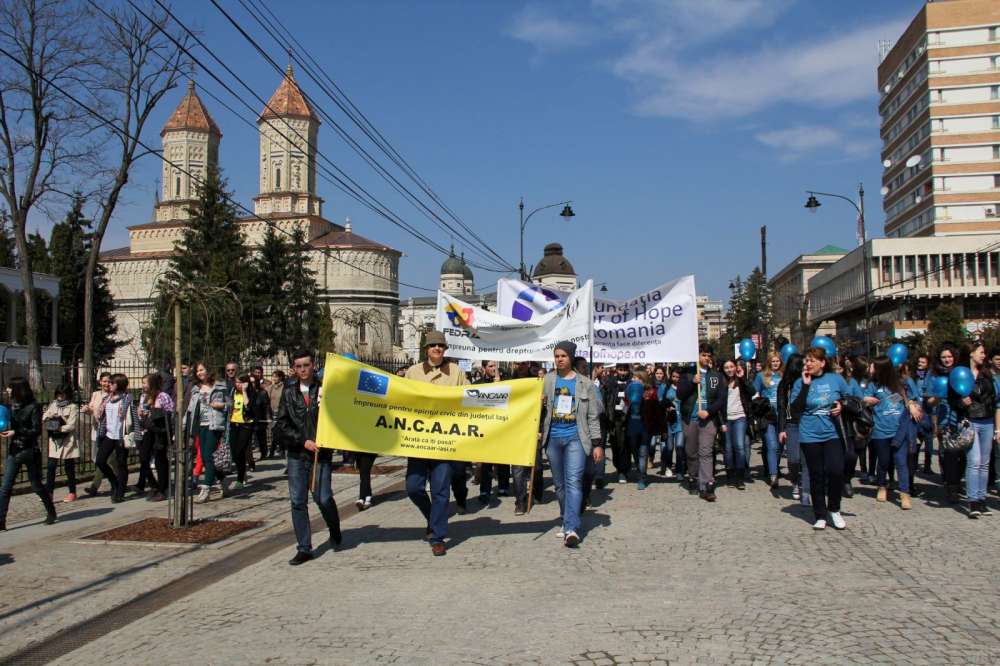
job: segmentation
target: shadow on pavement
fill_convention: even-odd
[[[5,553],[0,553],[0,566],[8,564],[14,563],[15,559],[11,554]]]

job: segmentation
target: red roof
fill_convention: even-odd
[[[262,112],[259,120],[283,117],[299,117],[319,121],[318,117],[314,114],[295,80],[291,65],[289,64],[284,77]]]
[[[194,81],[189,81],[187,93],[161,130],[161,136],[171,130],[189,129],[208,132],[221,138],[221,131],[207,112],[202,102],[195,91]]]
[[[401,254],[398,250],[351,232],[346,231],[342,228],[336,228],[336,229],[311,241],[310,245],[319,248],[327,247],[336,249],[340,248],[345,249],[369,249],[394,252],[394,253]]]

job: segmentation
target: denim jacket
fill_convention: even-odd
[[[223,431],[227,429],[228,417],[232,409],[232,399],[229,393],[227,385],[224,381],[217,381],[211,389],[208,401],[210,403],[221,402],[226,404],[225,409],[210,408],[208,426],[211,431]],[[185,430],[190,434],[193,429],[199,428],[201,403],[200,394],[203,390],[200,385],[193,385],[185,419],[186,423]]]

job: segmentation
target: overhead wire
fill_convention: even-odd
[[[262,0],[248,0],[256,8],[256,12],[248,5],[246,0],[238,0],[242,6],[275,41],[284,44],[290,56],[317,85],[366,136],[402,171],[453,219],[458,224],[492,254],[513,270],[517,270],[512,264],[502,257],[451,209],[368,118],[299,41]],[[260,16],[266,12],[270,17],[270,22]],[[298,48],[298,53],[288,43],[294,43]],[[275,35],[275,31],[281,32],[285,39]]]
[[[248,91],[271,111],[269,103],[257,93],[193,31],[182,21],[160,0],[152,0],[213,59],[217,62]],[[396,180],[349,136],[323,108],[312,102],[320,114],[328,119],[340,136],[359,151],[359,155],[384,175],[390,184],[396,191],[416,205],[423,204]],[[341,176],[374,200],[379,201],[316,147],[314,143],[293,128],[289,128],[318,156],[333,167]],[[451,251],[434,242],[390,209],[383,202],[377,202],[387,211],[391,213],[397,226],[403,225],[411,234],[445,255],[450,255]],[[182,44],[167,33],[161,30],[201,68],[253,111],[252,107],[227,85],[208,67]],[[251,37],[243,33],[265,59],[280,73],[284,75],[280,65],[273,61]],[[455,233],[454,229],[450,228],[436,215],[431,220],[447,233]],[[507,272],[506,268],[499,270],[491,267],[468,262],[476,267],[497,272]],[[131,0],[127,0],[131,6],[149,20],[152,20]],[[423,206],[424,210],[432,213],[429,209]],[[276,131],[281,131],[269,124]],[[237,29],[243,31],[237,24]]]
[[[169,159],[161,149],[154,148],[137,136],[130,134],[128,130],[120,127],[44,74],[36,75],[66,98],[75,104],[104,125],[129,140],[133,140],[147,152],[158,156],[168,165],[191,178],[199,185],[204,182],[198,175],[189,171],[179,164]],[[223,198],[235,208],[246,212],[250,218],[263,222],[276,231],[292,237],[293,233],[282,228],[273,220],[261,217],[239,202],[227,193],[223,192]],[[391,283],[391,279],[356,265],[331,252],[329,248],[312,246],[312,249],[321,253],[362,273],[384,280]],[[27,70],[26,65],[5,49],[0,46],[0,54]],[[433,292],[438,290],[401,281],[397,279],[395,283],[422,291]]]

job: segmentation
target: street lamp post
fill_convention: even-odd
[[[520,277],[522,281],[527,279],[527,275],[524,260],[524,233],[527,222],[535,213],[546,209],[561,206],[565,206],[559,215],[567,221],[575,215],[570,205],[572,201],[565,201],[540,207],[531,211],[526,217],[523,213],[524,209],[523,196],[519,202],[519,206],[520,223],[519,227],[520,237],[520,261],[519,265]]]
[[[821,205],[816,196],[822,196],[838,198],[848,202],[854,207],[858,214],[858,221],[860,228],[860,241],[862,246],[864,306],[864,333],[866,354],[871,358],[871,342],[870,331],[871,309],[870,295],[871,289],[871,270],[868,252],[864,211],[864,194],[863,183],[859,183],[857,203],[850,198],[842,195],[815,191],[806,191],[809,196],[804,207],[814,213]]]

